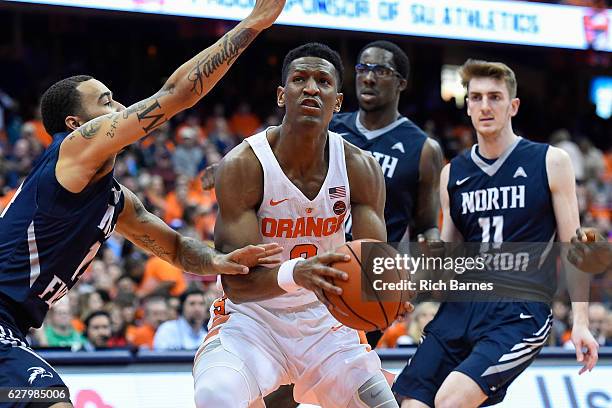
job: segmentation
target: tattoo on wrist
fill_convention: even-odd
[[[178,251],[178,260],[184,270],[192,273],[205,274],[211,272],[213,255],[214,255],[213,250],[204,244],[192,238],[184,237],[179,237]]]
[[[191,92],[199,96],[203,95],[204,87],[204,77],[208,78],[223,64],[231,65],[238,56],[253,40],[257,36],[257,31],[253,29],[247,28],[240,31],[232,37],[228,34],[222,38],[222,42],[219,46],[217,51],[212,54],[205,57],[197,62],[195,67],[189,74],[187,78],[192,84]]]

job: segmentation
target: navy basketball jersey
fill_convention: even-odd
[[[401,240],[408,227],[414,227],[413,213],[417,202],[420,158],[422,149],[427,137],[425,133],[407,118],[401,117],[386,127],[373,131],[367,130],[359,121],[357,112],[336,114],[331,121],[330,130],[340,134],[344,139],[362,149],[370,152],[377,160],[382,168],[385,179],[386,191],[385,217],[387,229],[388,242],[397,242]],[[350,219],[346,229],[350,233]]]
[[[495,272],[490,278],[499,287],[526,290],[548,299],[554,292],[555,273],[554,258],[550,251],[556,236],[556,224],[546,167],[546,156],[549,145],[531,142],[520,137],[496,160],[487,160],[480,156],[476,145],[469,151],[458,156],[452,160],[447,188],[450,202],[450,214],[456,227],[466,242],[490,243],[489,249],[500,243],[539,243],[526,245],[512,244],[505,246],[513,248],[510,253],[502,253],[492,262]],[[476,275],[465,274],[468,280]]]
[[[19,188],[10,203],[0,215],[0,311],[5,318],[12,318],[19,329],[25,331],[30,327],[40,327],[50,306],[64,295],[77,281],[94,257],[102,243],[112,234],[119,214],[123,210],[124,198],[120,186],[111,172],[94,184],[77,194],[69,192],[60,185],[55,176],[55,169],[58,158],[60,145],[68,133],[55,134],[54,140]]]

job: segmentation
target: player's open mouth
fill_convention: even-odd
[[[321,107],[320,103],[315,99],[309,98],[308,99],[304,99],[301,103],[301,106],[315,108],[320,109]]]

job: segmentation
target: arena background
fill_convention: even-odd
[[[473,144],[475,139],[462,105],[463,94],[455,71],[468,57],[502,61],[514,68],[519,82],[520,112],[513,122],[517,133],[529,139],[557,144],[569,152],[576,169],[582,225],[597,227],[612,240],[612,46],[611,11],[605,1],[516,2],[512,1],[312,0],[289,0],[279,23],[258,38],[211,93],[199,104],[124,152],[116,163],[116,176],[142,198],[148,208],[183,233],[210,241],[216,212],[214,193],[200,190],[199,171],[218,160],[242,138],[267,125],[278,124],[283,114],[274,107],[283,56],[288,50],[307,41],[321,41],[340,51],[346,66],[344,111],[357,109],[352,68],[358,51],[368,42],[383,38],[396,42],[410,55],[411,67],[409,85],[401,100],[400,111],[442,144],[447,161]],[[127,106],[159,90],[166,76],[196,52],[209,46],[251,8],[251,0],[47,0],[43,1],[0,1],[0,212],[50,139],[42,128],[37,108],[40,95],[50,84],[63,77],[76,74],[91,74],[109,86],[118,101]],[[176,317],[176,298],[188,285],[204,288],[209,303],[218,294],[210,282],[167,268],[114,235],[84,276],[52,319],[48,318],[43,329],[31,332],[29,340],[65,377],[76,407],[192,407],[191,351],[150,351],[140,329]],[[594,292],[605,309],[604,316],[593,311],[592,328],[601,344],[599,364],[593,372],[581,376],[567,337],[572,324],[567,313],[567,297],[560,293],[553,310],[557,319],[550,344],[533,366],[512,385],[503,407],[612,407],[612,339],[610,270],[594,279]],[[111,349],[84,352],[83,321],[92,311],[107,309],[114,323]],[[394,339],[378,350],[387,369],[400,370],[414,350],[409,326],[418,324],[413,316],[392,329]],[[166,305],[151,322],[142,314],[143,300],[161,295]],[[65,325],[61,314],[69,316],[69,330]]]

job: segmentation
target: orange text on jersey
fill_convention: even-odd
[[[326,218],[302,217],[295,219],[284,218],[280,219],[270,218],[263,218],[261,222],[262,235],[265,237],[291,238],[304,237],[316,237],[329,236],[339,231],[344,222],[345,214],[339,215],[341,216]]]

